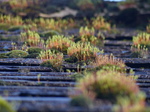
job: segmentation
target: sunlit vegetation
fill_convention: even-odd
[[[37,25],[43,29],[49,29],[58,31],[62,31],[62,30],[67,28],[68,27],[74,27],[75,26],[75,22],[71,19],[67,20],[63,19],[54,20],[56,19],[45,19],[41,18],[39,19],[35,19],[34,21]]]
[[[70,18],[71,19],[48,19],[40,18],[32,20],[30,19],[23,20],[21,17],[17,16],[13,17],[15,16],[7,15],[0,15],[0,23],[1,27],[8,27],[7,30],[8,30],[11,25],[11,28],[13,24],[13,26],[22,27],[23,30],[25,31],[29,30],[33,30],[33,31],[37,30],[37,28],[38,26],[38,29],[47,30],[53,30],[61,32],[63,30],[68,28],[72,28],[77,26],[77,25],[74,20]]]
[[[67,49],[75,44],[71,39],[72,39],[72,37],[70,38],[71,37],[66,37],[62,35],[53,35],[53,36],[48,38],[46,42],[46,48],[51,49],[55,49],[60,51],[66,54],[67,54]]]
[[[20,40],[27,43],[27,45],[29,45],[31,47],[43,47],[44,45],[44,40],[40,38],[39,34],[35,32],[31,31],[26,31],[28,32],[21,33],[21,35]]]
[[[75,44],[74,44],[70,47],[68,48],[67,53],[70,57],[74,57],[79,61],[87,61],[95,59],[98,54],[98,53],[102,53],[104,51],[100,51],[97,47],[92,46],[90,43],[85,43],[79,42]]]
[[[149,34],[145,32],[141,33],[137,34],[139,35],[133,37],[133,45],[136,45],[134,46],[139,45],[149,47],[150,47],[150,34]]]
[[[3,24],[15,25],[16,26],[24,24],[23,23],[23,22],[22,18],[18,16],[14,17],[13,17],[9,15],[3,15],[5,16],[1,15],[0,16],[0,23]]]
[[[107,22],[106,21],[103,17],[98,16],[98,17],[92,19],[92,25],[95,29],[100,30],[105,30],[110,31],[111,29],[111,24]]]
[[[149,54],[148,49],[144,44],[144,46],[139,44],[138,45],[134,45],[131,47],[132,55],[130,56],[137,58],[148,58]]]
[[[99,32],[96,36],[95,30],[96,29],[92,28],[91,29],[86,26],[87,27],[81,27],[79,31],[79,35],[81,35],[79,37],[82,42],[89,42],[94,45],[97,46],[101,46],[105,37],[104,37],[102,33]]]
[[[110,70],[120,72],[126,72],[126,67],[125,63],[121,60],[120,59],[116,59],[113,55],[98,55],[95,60],[95,61],[91,63],[91,64],[93,68],[90,68],[91,71],[102,70],[100,69],[106,70]]]
[[[0,38],[4,40],[11,40],[10,45],[0,45],[0,49],[3,53],[0,53],[0,58],[18,58],[19,62],[23,58],[33,58],[36,62],[32,64],[31,60],[31,66],[35,65],[39,67],[37,71],[31,69],[31,71],[41,72],[43,70],[49,72],[53,72],[54,74],[47,79],[45,72],[40,83],[40,78],[41,74],[37,75],[37,79],[35,77],[31,77],[30,82],[36,80],[39,84],[42,83],[47,86],[72,86],[76,88],[71,90],[72,94],[64,92],[60,94],[64,96],[69,94],[71,99],[71,105],[92,109],[99,107],[103,104],[107,106],[111,105],[112,111],[117,112],[141,112],[145,111],[145,101],[146,97],[144,93],[140,91],[136,81],[140,81],[133,73],[132,68],[126,66],[126,59],[130,57],[135,58],[149,58],[150,44],[150,25],[146,25],[146,32],[142,32],[133,37],[132,43],[128,41],[131,40],[132,33],[127,31],[123,32],[121,28],[117,26],[112,27],[111,23],[119,22],[117,17],[122,13],[118,6],[126,6],[123,8],[126,8],[136,4],[134,0],[126,0],[115,6],[107,6],[103,0],[74,0],[69,6],[67,10],[68,15],[61,18],[52,17],[67,9],[64,4],[58,4],[59,7],[52,6],[48,6],[49,0],[10,0],[5,2],[7,6],[2,9],[12,10],[12,13],[5,11],[0,16]],[[0,112],[14,112],[9,106],[6,101],[0,98]],[[140,18],[141,12],[133,8],[136,7],[131,7],[131,11]],[[113,8],[119,12],[110,13],[108,12]],[[55,72],[65,72],[55,77]],[[84,15],[88,9],[87,18],[82,15]],[[141,72],[140,69],[134,68],[134,70]],[[104,9],[105,5],[109,8],[108,10]],[[22,69],[18,72],[26,73]],[[26,72],[27,73],[31,72],[29,68]],[[52,96],[56,94],[52,90]],[[14,84],[17,82],[10,82],[10,84]],[[12,71],[17,71],[14,67]],[[97,9],[97,7],[102,7],[101,9]],[[125,41],[129,42],[126,45]],[[1,9],[0,13],[4,11]],[[122,60],[119,58],[123,56]],[[95,14],[94,11],[98,11]],[[1,43],[5,44],[5,41]],[[47,81],[49,85],[46,85]],[[23,59],[28,60],[32,59]],[[60,0],[56,1],[56,3]],[[128,13],[128,9],[126,13]],[[107,19],[103,18],[107,17]]]
[[[50,67],[54,68],[54,69],[59,71],[61,69],[63,61],[63,53],[58,52],[50,50],[44,50],[46,51],[41,51],[38,57],[38,58],[42,60],[44,62],[40,65]]]
[[[79,85],[78,83],[77,88],[78,94],[74,96],[72,96],[73,98],[73,102],[77,102],[80,100],[74,98],[78,96],[79,95],[83,95],[85,97],[89,99],[90,100],[83,100],[86,102],[85,104],[91,100],[94,105],[97,100],[102,100],[111,102],[113,104],[118,105],[118,108],[114,107],[119,111],[121,109],[121,111],[127,111],[136,110],[140,111],[144,110],[145,106],[145,95],[142,93],[140,91],[133,78],[129,77],[118,72],[110,71],[109,70],[107,71],[101,70],[103,71],[99,71],[90,73],[86,73],[86,76],[83,78],[79,80]],[[77,105],[79,106],[83,106],[83,104],[81,105]],[[119,106],[124,107],[122,108],[119,107]],[[75,103],[71,103],[73,104]]]

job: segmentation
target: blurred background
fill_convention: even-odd
[[[143,28],[149,23],[150,17],[150,0],[0,0],[0,14],[3,15],[7,15],[20,16],[24,19],[29,18],[33,19],[34,18],[41,18],[39,17],[48,18],[74,18],[78,20],[80,20],[86,17],[88,19],[89,19],[96,16],[101,16],[105,17],[108,21],[115,25],[119,27],[122,27]]]

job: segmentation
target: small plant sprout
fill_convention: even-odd
[[[41,74],[38,74],[37,77],[38,83],[40,83],[40,80]]]
[[[41,51],[38,57],[40,59],[43,61],[42,66],[52,67],[53,68],[57,70],[60,70],[63,63],[63,53],[59,53],[61,52],[57,53],[54,51],[48,50],[44,50],[46,51]]]
[[[28,45],[34,47],[44,47],[44,40],[40,38],[39,34],[35,32],[31,31],[27,31],[29,32],[21,33],[21,41],[25,41],[27,44]]]
[[[111,30],[111,26],[110,23],[106,22],[104,18],[99,16],[100,17],[93,18],[92,21],[92,26],[97,30],[105,30],[110,31]]]
[[[101,53],[104,51],[100,51],[97,47],[92,46],[89,42],[87,43],[86,43],[79,42],[75,44],[68,48],[67,53],[69,56],[77,58],[78,61],[87,61],[92,60],[96,58],[98,52],[102,52]]]
[[[148,47],[149,50],[150,44],[150,34],[146,33],[147,32],[143,32],[141,33],[140,33],[136,36],[133,37],[133,44],[134,46],[138,46],[140,43],[140,46],[144,46]]]
[[[71,45],[75,44],[72,40],[71,41],[72,37],[71,38],[63,36],[64,35],[53,35],[52,38],[50,36],[49,38],[46,42],[46,48],[49,49],[55,49],[60,51],[66,54],[67,52],[68,47],[73,46]]]
[[[17,46],[15,42],[12,42],[11,45],[12,46],[12,50],[17,50]]]

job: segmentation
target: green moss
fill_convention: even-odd
[[[31,53],[33,54],[29,54],[24,58],[35,58],[39,56],[39,53]]]
[[[82,95],[78,95],[78,96],[73,97],[70,103],[72,106],[76,106],[90,108],[88,107],[92,106],[92,102],[89,98]]]
[[[54,35],[59,35],[59,33],[58,32],[54,30],[49,30],[51,31],[46,31],[42,33],[39,34],[40,36],[45,38],[46,40],[48,37],[52,37]]]
[[[35,53],[39,54],[43,49],[42,48],[34,47],[30,47],[28,50],[29,55],[30,54],[34,54],[32,53],[36,54]]]
[[[71,57],[73,56],[70,57],[65,59],[66,62],[70,63],[74,63],[78,61],[76,57]]]
[[[8,102],[1,98],[0,99],[0,112],[15,112],[12,108]]]
[[[8,35],[0,35],[0,40],[3,40],[8,41],[6,40],[11,41],[18,41],[19,38],[21,38],[17,35],[10,35],[12,36]]]
[[[53,67],[55,66],[51,64],[53,63],[49,62],[51,61],[49,60],[42,62],[40,66],[47,67],[49,67],[53,69],[53,71],[57,71],[57,72],[61,71],[61,67]]]
[[[22,26],[13,26],[9,28],[8,31],[14,31],[19,30],[23,28]]]
[[[116,65],[107,64],[105,65],[99,66],[94,68],[90,68],[89,71],[93,72],[94,71],[102,70],[109,71],[107,70],[116,71],[122,73],[126,73],[126,68],[122,68]]]
[[[84,73],[80,72],[79,74],[78,72],[76,73],[71,75],[70,77],[76,79],[74,80],[78,80],[84,77]]]
[[[124,76],[122,73],[111,71],[112,70],[108,71],[103,70],[101,71],[91,73],[87,72],[85,77],[79,80],[79,85],[77,85],[77,86],[81,92],[82,93],[86,96],[88,96],[93,99],[93,98],[96,99],[107,100],[113,103],[117,103],[119,97],[120,98],[124,98],[126,97],[130,99],[130,102],[142,101],[143,101],[144,97],[144,95],[141,99],[141,96],[138,100],[138,96],[140,93],[140,91],[138,87],[135,82],[134,82],[132,77],[127,77],[125,73]]]
[[[11,27],[9,25],[5,24],[0,24],[0,30],[7,30]]]
[[[7,55],[6,57],[7,53],[1,53],[0,56],[0,58],[7,58]]]
[[[53,67],[50,61],[49,60],[47,61],[43,61],[45,62],[41,63],[41,66],[48,67]]]
[[[20,50],[13,50],[9,52],[9,54],[8,52],[6,56],[8,56],[8,58],[22,58],[27,56],[29,54],[27,52]]]

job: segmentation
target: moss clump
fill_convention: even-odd
[[[53,71],[57,71],[57,72],[61,71],[61,66],[55,67],[50,60],[48,60],[43,62],[39,65],[45,67],[49,67],[53,69]]]
[[[8,58],[23,58],[27,56],[29,54],[27,52],[20,50],[13,50],[9,52],[9,54],[8,52],[6,56],[8,56]]]
[[[0,24],[0,30],[4,30],[6,31],[11,27],[9,25],[5,24]]]
[[[89,99],[89,98],[82,95],[77,96],[73,97],[70,103],[72,106],[77,106],[84,107],[88,108],[88,107],[92,106],[92,100]]]
[[[113,103],[117,103],[119,97],[120,98],[126,98],[130,99],[130,102],[134,102],[139,101],[139,102],[144,100],[144,95],[143,98],[138,98],[140,91],[138,87],[133,79],[133,78],[125,76],[118,72],[110,71],[102,71],[104,70],[92,73],[87,73],[85,77],[79,80],[79,84],[78,87],[81,92],[86,96],[91,97],[89,98],[96,99],[107,100]]]
[[[35,53],[39,53],[44,49],[36,47],[32,47],[28,49],[28,53],[31,54]]]
[[[63,60],[63,53],[59,53],[61,52],[57,53],[54,51],[48,50],[44,50],[46,51],[41,51],[38,57],[36,57],[40,59],[44,62],[41,64],[41,66],[52,67],[54,70],[59,71],[61,70],[64,58]]]
[[[0,56],[0,58],[7,58],[7,55],[6,57],[7,53],[1,53]]]
[[[29,54],[24,58],[35,58],[40,54],[38,53],[31,53],[33,54]]]
[[[15,112],[12,108],[9,103],[4,100],[5,99],[0,98],[0,112]]]
[[[97,71],[102,69],[103,70],[110,70],[119,72],[124,73],[126,72],[126,67],[125,63],[121,60],[116,58],[112,55],[98,55],[94,61],[90,63],[92,64],[89,64],[93,67],[88,69],[90,71]]]
[[[37,55],[39,55],[42,50],[43,52],[43,49],[42,48],[34,47],[30,47],[32,48],[28,48],[28,50],[27,50],[29,54],[25,57],[28,58],[35,58],[39,56]]]
[[[58,32],[54,30],[49,30],[51,31],[48,31],[38,34],[42,37],[46,37],[44,38],[52,37],[54,35],[59,35],[59,33]]]
[[[114,106],[113,110],[116,112],[143,112],[144,109],[145,111],[145,94],[142,92],[140,92],[139,88],[136,84],[134,78],[135,77],[127,76],[126,75],[115,71],[111,71],[107,70],[108,71],[100,70],[102,71],[89,72],[87,73],[86,71],[84,78],[80,79],[75,92],[74,96],[72,96],[72,99],[71,104],[75,106],[85,106],[89,107],[89,106],[85,104],[89,101],[92,101],[93,106],[96,105],[96,107],[99,106],[98,101],[107,101],[114,105]],[[85,101],[85,98],[89,98],[87,99]],[[82,101],[82,105],[81,103]]]
[[[76,57],[74,57],[70,56],[70,57],[65,59],[66,62],[71,63],[76,63],[78,61]]]
[[[23,29],[23,27],[21,26],[15,26],[11,27],[7,30],[10,31],[15,31]]]
[[[92,60],[96,58],[98,52],[99,53],[103,53],[103,51],[101,51],[96,47],[92,46],[89,42],[87,43],[79,42],[75,44],[74,44],[68,48],[67,53],[70,57],[72,57],[77,58],[77,59],[79,62],[84,61]]]

